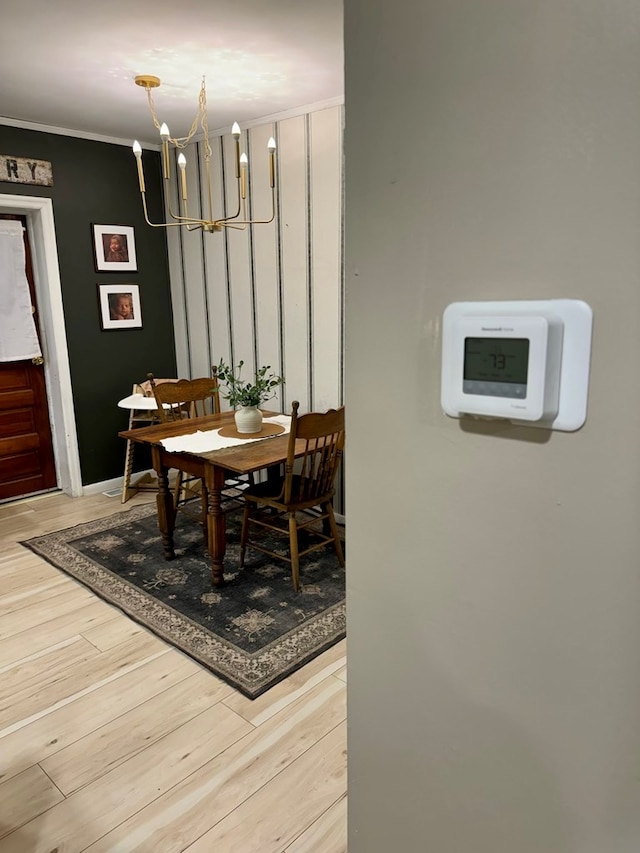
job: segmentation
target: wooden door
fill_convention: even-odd
[[[56,478],[51,429],[44,376],[44,366],[28,360],[9,363],[0,363],[0,500],[24,496],[56,487]],[[32,306],[36,307],[35,291],[30,250],[26,229],[26,216],[0,215],[0,219],[9,219],[21,221],[24,227],[26,263],[25,269],[30,289]],[[34,316],[38,329],[37,310]]]

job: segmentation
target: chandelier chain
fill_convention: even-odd
[[[169,141],[179,149],[186,148],[197,131],[198,123],[200,123],[205,136],[206,148],[209,149],[208,136],[208,126],[206,108],[206,98],[205,79],[203,76],[198,102],[198,110],[186,137],[178,138],[169,137]],[[147,86],[146,91],[153,122],[157,130],[160,131],[161,125],[158,119],[151,88]]]

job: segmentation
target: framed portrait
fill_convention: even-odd
[[[99,284],[98,288],[102,330],[121,330],[142,327],[142,322],[139,289],[138,285],[132,284]]]
[[[113,225],[106,225],[92,224],[96,272],[102,272],[137,271],[137,266],[134,230],[133,226]]]

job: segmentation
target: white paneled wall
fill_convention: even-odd
[[[300,400],[302,411],[309,410],[310,383],[309,368],[310,333],[309,317],[310,305],[309,255],[308,176],[308,139],[306,116],[299,116],[282,122],[279,128],[278,138],[281,155],[280,174],[280,214],[281,274],[283,297],[283,340],[284,368],[287,385],[285,392],[286,409],[290,406],[292,399]]]
[[[266,144],[270,135],[277,139],[277,207],[274,221],[238,231],[227,229],[221,233],[188,232],[183,228],[169,228],[168,245],[179,377],[205,376],[221,357],[236,364],[243,359],[249,376],[258,365],[269,364],[286,378],[286,385],[269,405],[288,412],[294,399],[300,400],[302,411],[326,409],[343,403],[342,125],[343,106],[336,106],[244,130],[241,142],[249,157],[249,196],[251,217],[269,219],[271,211]],[[214,218],[237,207],[235,167],[231,137],[213,140],[212,165]],[[203,212],[208,217],[208,196],[202,143],[194,143],[186,149],[189,214]],[[170,188],[171,204],[176,208],[178,185],[177,175]]]
[[[280,278],[279,220],[276,212],[275,220],[268,225],[261,225],[252,229],[252,252],[256,321],[255,332],[257,365],[271,364],[279,375],[283,369],[281,322],[282,324],[282,308]],[[270,136],[276,137],[278,131],[273,123],[252,129],[250,138],[251,156],[250,188],[252,204],[252,214],[256,217],[267,219],[271,216],[271,195],[269,187],[268,161],[262,156]]]
[[[340,214],[342,201],[342,128],[341,113],[337,110],[322,110],[309,116],[310,178],[309,182],[310,226],[311,372],[311,408],[321,410],[336,404],[336,377],[342,377],[342,325],[335,320],[342,320],[343,289],[340,285],[343,280],[342,257],[342,228],[327,229],[327,217],[330,211]],[[340,382],[339,397],[342,398],[342,386]]]

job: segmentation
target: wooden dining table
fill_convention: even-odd
[[[148,446],[151,450],[152,464],[158,479],[157,505],[159,526],[165,559],[170,560],[175,558],[173,535],[175,526],[176,512],[169,484],[169,469],[176,469],[203,480],[206,489],[207,501],[206,532],[208,552],[210,556],[213,586],[221,586],[225,579],[223,566],[226,547],[226,524],[221,495],[228,472],[243,474],[270,468],[286,461],[289,438],[289,434],[249,441],[245,443],[207,452],[194,452],[190,451],[168,452],[161,443],[165,439],[233,425],[233,411],[219,414],[164,423],[119,432],[119,437]],[[300,452],[303,452],[304,442],[300,441]],[[265,416],[278,414],[264,411]]]

